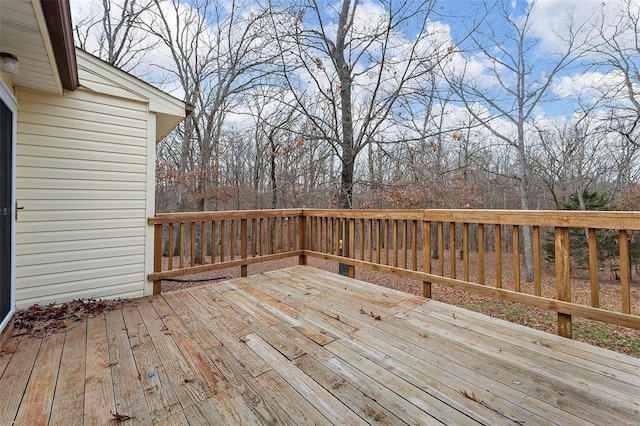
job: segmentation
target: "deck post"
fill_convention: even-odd
[[[240,231],[241,235],[241,259],[246,260],[248,255],[248,239],[247,218],[241,220],[241,227]],[[248,267],[246,263],[241,266],[241,277],[246,277],[248,274]]]
[[[163,228],[163,224],[155,224],[154,227],[154,273],[161,272],[162,270],[162,250]],[[161,293],[161,281],[160,280],[156,281],[153,281],[153,294],[155,295]]]
[[[306,246],[306,231],[307,227],[306,222],[306,217],[303,210],[302,215],[298,216],[299,221],[298,238],[298,249],[302,251],[302,254],[298,255],[299,265],[307,265],[307,255],[305,254]]]
[[[556,272],[557,294],[557,299],[561,301],[571,302],[570,271],[569,242],[569,228],[565,227],[555,227],[555,252]],[[572,338],[572,316],[564,313],[558,312],[558,334],[563,337]]]

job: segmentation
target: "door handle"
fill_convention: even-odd
[[[18,221],[18,210],[23,210],[24,208],[24,206],[19,207],[17,202],[16,200],[15,207],[15,221]]]

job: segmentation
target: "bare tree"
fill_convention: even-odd
[[[311,134],[305,134],[305,138],[323,139],[328,142],[340,162],[340,180],[337,206],[343,208],[353,208],[354,177],[358,154],[374,140],[381,137],[390,125],[389,119],[401,96],[409,90],[415,90],[421,78],[431,73],[437,62],[447,55],[446,47],[433,42],[441,28],[432,28],[429,24],[435,1],[376,1],[374,9],[360,10],[362,6],[357,0],[345,0],[328,16],[324,5],[312,0],[299,2],[294,8],[290,8],[290,18],[283,24],[274,25],[281,53],[281,73],[295,97],[297,107],[313,125]],[[413,26],[416,35],[413,39],[405,37],[402,31],[406,26]],[[323,108],[314,108],[319,102]]]
[[[552,54],[544,54],[550,60],[545,64],[535,61],[538,40],[532,33],[533,28],[532,13],[536,5],[535,1],[529,2],[523,15],[516,17],[511,12],[511,2],[504,0],[499,3],[497,11],[500,19],[496,19],[484,29],[473,32],[469,51],[481,56],[488,65],[481,75],[472,75],[468,62],[462,70],[445,69],[444,74],[471,115],[498,140],[515,150],[518,168],[515,178],[518,182],[521,209],[532,209],[529,182],[530,160],[527,153],[531,138],[527,133],[527,127],[535,117],[535,111],[542,103],[550,101],[554,96],[550,88],[557,74],[579,59],[579,50],[582,46],[584,24],[576,24],[571,17],[567,17],[568,27],[565,36],[557,34],[564,46],[562,51]],[[526,226],[523,230],[523,238],[527,281],[533,281],[533,266],[532,229]]]
[[[611,130],[619,134],[626,142],[640,146],[640,5],[637,1],[625,0],[612,11],[607,4],[603,3],[600,15],[596,23],[596,30],[597,36],[592,39],[587,47],[588,54],[592,55],[595,61],[596,68],[604,74],[604,78],[600,81],[596,88],[600,91],[601,97],[598,103],[608,111],[606,119]]]
[[[159,38],[170,59],[169,63],[159,66],[177,83],[194,110],[184,123],[181,144],[182,148],[178,168],[181,175],[189,173],[189,189],[197,203],[197,210],[204,210],[209,200],[213,201],[212,208],[217,209],[218,187],[222,172],[221,165],[222,133],[230,111],[242,106],[243,98],[256,86],[269,84],[269,63],[274,61],[269,54],[269,41],[262,36],[267,32],[269,10],[251,8],[240,0],[221,2],[210,0],[195,1],[187,5],[177,0],[166,2],[154,0],[154,19],[146,25],[147,31]]]
[[[146,54],[153,49],[157,41],[153,38],[149,38],[141,28],[144,16],[149,17],[148,13],[153,4],[153,0],[101,0],[99,7],[92,9],[88,15],[76,17],[74,28],[76,45],[81,48],[99,57],[112,65],[129,72],[133,70],[144,61]]]
[[[536,174],[533,178],[537,178],[544,183],[549,194],[552,198],[557,209],[566,201],[571,194],[577,194],[579,205],[582,210],[587,209],[582,194],[590,187],[593,191],[596,185],[610,172],[612,160],[618,155],[607,151],[607,136],[597,124],[593,118],[586,115],[576,120],[568,120],[563,123],[538,129],[538,141],[535,154],[530,155],[531,161]]]

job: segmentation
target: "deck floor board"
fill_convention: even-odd
[[[11,340],[12,349],[0,359],[0,424],[114,424],[114,412],[132,417],[127,423],[144,425],[331,424],[505,424],[640,424],[640,360],[447,305],[305,266],[298,266],[140,299],[137,304],[74,324],[65,334],[57,334],[41,339],[24,337]]]
[[[87,340],[86,331],[87,323],[83,322],[72,327],[70,331],[66,332],[62,355],[51,413],[50,424],[83,424],[85,385],[86,353],[86,344]]]

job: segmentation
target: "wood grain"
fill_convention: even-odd
[[[58,374],[59,378],[56,388],[51,413],[50,424],[83,424],[83,410],[85,390],[85,376],[87,353],[87,321],[75,325],[65,333],[64,346]]]
[[[141,299],[136,304],[73,324],[73,329],[41,339],[23,338],[11,355],[0,378],[0,424],[115,424],[114,413],[133,417],[131,424],[224,425],[249,424],[473,424],[496,425],[529,424],[635,424],[640,415],[640,360],[433,301],[306,266],[298,266]],[[475,284],[498,297],[529,297],[563,309],[572,304]],[[392,266],[376,265],[437,283],[445,278]],[[335,256],[356,266],[366,261]],[[447,278],[449,285],[470,285],[463,281]],[[559,246],[567,245],[561,235]]]

